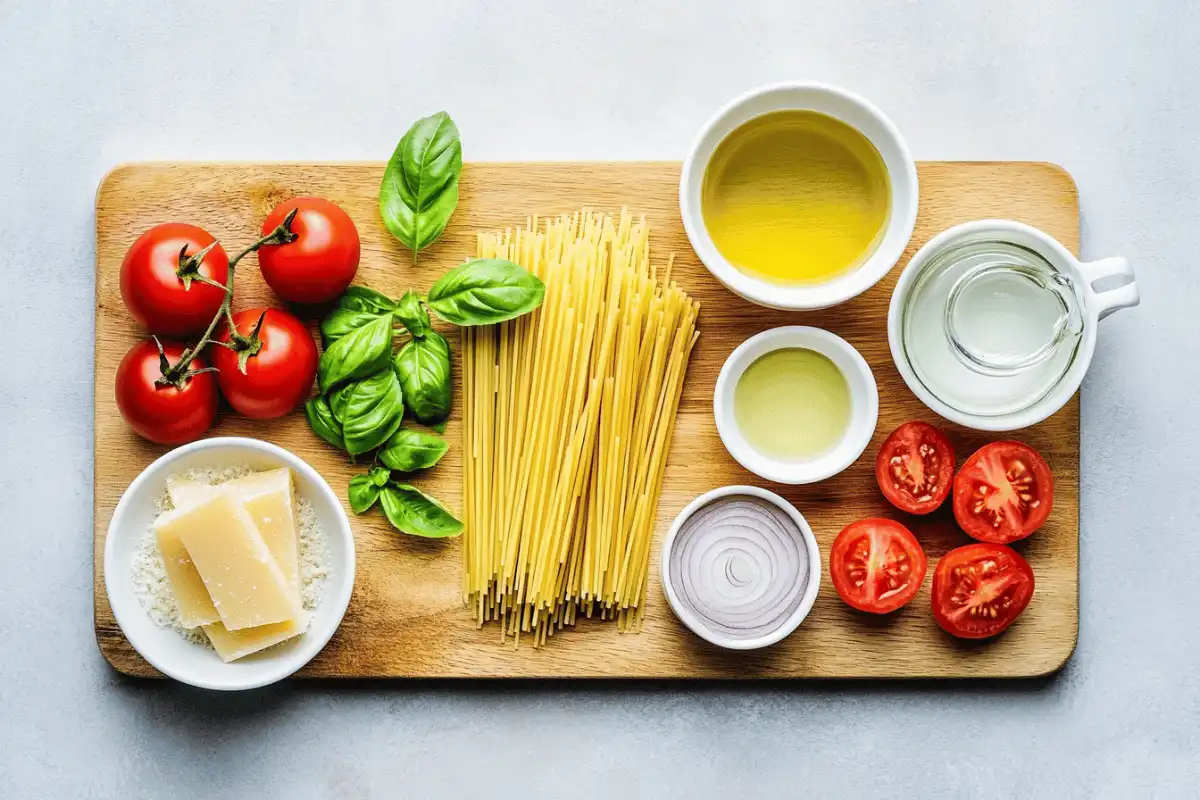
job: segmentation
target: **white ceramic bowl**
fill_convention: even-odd
[[[930,240],[914,255],[900,275],[890,301],[888,320],[888,339],[894,362],[905,383],[926,406],[944,418],[969,428],[992,432],[1006,432],[1031,426],[1046,419],[1067,403],[1079,388],[1092,359],[1096,345],[1098,322],[1113,312],[1138,305],[1141,297],[1128,260],[1121,257],[1111,257],[1092,262],[1080,262],[1066,247],[1044,232],[1027,224],[1008,220],[986,219],[961,224],[947,229]],[[916,280],[929,261],[952,247],[976,241],[1001,241],[1020,245],[1036,252],[1058,271],[1068,277],[1077,289],[1083,317],[1083,333],[1070,367],[1050,390],[1039,398],[1032,398],[1027,406],[1019,410],[991,415],[979,414],[957,408],[944,401],[925,385],[915,371],[905,350],[903,331],[905,302]],[[1099,286],[1111,278],[1126,281],[1114,288]]]
[[[261,687],[283,679],[304,666],[325,646],[340,624],[350,600],[355,574],[355,547],[349,522],[338,498],[325,480],[306,462],[283,448],[259,440],[237,437],[203,439],[172,450],[153,462],[127,487],[114,512],[106,534],[103,569],[107,594],[118,625],[136,651],[159,671],[179,681],[202,688],[231,691]],[[157,516],[156,503],[166,492],[166,477],[183,471],[245,464],[257,470],[290,467],[298,494],[310,500],[327,540],[327,562],[330,572],[321,603],[313,613],[308,630],[302,636],[231,663],[224,663],[212,648],[188,642],[175,631],[157,626],[141,605],[133,587],[133,565],[143,536]]]
[[[839,473],[856,461],[870,442],[878,420],[878,391],[870,366],[854,347],[840,337],[826,330],[804,326],[786,326],[767,330],[749,338],[735,349],[726,360],[718,376],[714,392],[714,412],[717,430],[728,452],[745,468],[765,479],[784,484],[806,484],[823,480]],[[762,454],[746,441],[737,424],[734,414],[734,391],[744,371],[760,357],[773,350],[796,348],[812,350],[829,358],[841,372],[848,384],[852,406],[849,425],[840,442],[824,455],[806,461],[782,461]]]
[[[784,310],[801,310],[825,308],[846,301],[872,287],[899,261],[913,233],[919,198],[916,164],[897,128],[878,108],[856,94],[831,86],[814,83],[779,83],[752,90],[723,107],[700,131],[683,165],[680,186],[681,216],[691,245],[710,272],[730,290],[759,305]],[[872,255],[856,269],[826,282],[802,286],[781,286],[758,279],[737,269],[721,255],[706,230],[701,209],[704,172],[717,146],[732,131],[752,119],[776,110],[816,110],[846,123],[865,135],[880,153],[888,173],[890,185],[890,214],[884,234]]]
[[[676,616],[694,633],[714,645],[733,650],[752,650],[775,644],[792,633],[803,621],[811,610],[819,591],[822,573],[820,552],[811,528],[802,514],[791,504],[777,494],[758,487],[746,485],[734,485],[715,489],[696,498],[681,511],[672,524],[663,542],[660,563],[662,585],[669,604]],[[696,511],[721,498],[738,495],[753,496],[770,502],[788,516],[799,529],[808,558],[808,582],[799,604],[785,622],[768,634],[755,638],[732,638],[712,628],[699,619],[681,599],[670,574],[671,555],[681,528]]]

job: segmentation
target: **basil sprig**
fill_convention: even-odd
[[[436,500],[411,485],[390,482],[380,490],[379,499],[385,514],[394,527],[407,534],[428,538],[442,538],[456,536],[462,532],[464,525]]]
[[[393,372],[385,369],[352,384],[339,395],[340,418],[346,451],[352,455],[362,454],[378,448],[391,437],[400,426],[404,411],[402,391],[398,380]]]
[[[400,428],[388,441],[383,449],[378,454],[379,460],[387,467],[394,470],[406,472],[413,472],[433,467],[448,451],[449,444],[441,437],[411,429]]]
[[[431,287],[426,299],[410,289],[397,300],[364,286],[350,286],[320,325],[324,349],[317,368],[321,394],[305,405],[309,425],[320,438],[356,457],[374,452],[375,465],[349,482],[348,493],[352,509],[361,515],[378,503],[394,527],[412,535],[434,538],[458,535],[464,527],[445,507],[413,486],[392,481],[392,470],[408,473],[434,467],[448,451],[448,443],[438,435],[400,427],[406,414],[439,432],[444,431],[452,403],[452,367],[449,342],[432,328],[429,312],[458,327],[504,322],[536,309],[544,301],[544,282],[512,262],[500,259],[474,259],[450,271]],[[379,194],[380,215],[388,230],[417,256],[443,233],[458,202],[462,155],[458,129],[445,111],[417,121],[399,142],[385,170]],[[410,338],[393,354],[393,339],[400,325]]]
[[[414,264],[419,251],[427,247],[442,234],[458,202],[458,183],[462,165],[461,143],[457,127],[446,112],[439,112],[415,123],[399,142],[385,170],[379,196],[380,213],[384,223],[393,236],[411,249]]]
[[[450,414],[452,397],[451,367],[449,344],[440,334],[430,331],[423,339],[411,339],[398,352],[393,362],[393,367],[400,381],[409,409],[418,421],[432,425],[446,420]]]
[[[544,300],[545,286],[540,279],[511,261],[491,258],[478,258],[458,266],[440,278],[430,289],[426,303],[439,318],[461,327],[499,323],[528,313],[539,307]]]

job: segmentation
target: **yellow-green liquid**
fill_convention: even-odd
[[[808,349],[790,348],[769,352],[753,362],[739,379],[734,392],[734,416],[741,434],[752,447],[767,457],[788,461],[808,460],[829,452],[842,438],[850,423],[851,402],[848,384],[842,373],[828,357]]]
[[[764,114],[745,123],[720,142],[706,169],[702,186],[702,213],[708,233],[720,253],[739,270],[781,286],[824,282],[858,267],[873,253],[888,222],[891,195],[886,167],[877,149],[862,133],[835,118],[814,111],[788,110]]]

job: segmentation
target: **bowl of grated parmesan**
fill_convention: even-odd
[[[103,567],[105,585],[113,613],[125,637],[144,659],[165,675],[197,687],[230,691],[261,687],[290,676],[317,655],[338,629],[350,600],[355,574],[355,547],[347,515],[330,485],[306,461],[276,445],[250,438],[222,437],[199,440],[168,452],[145,469],[127,488],[114,512],[106,533]],[[260,549],[250,560],[257,576],[245,588],[265,592],[258,584],[269,584],[280,602],[295,610],[294,620],[263,616],[269,624],[247,627],[245,619],[234,620],[233,613],[252,616],[261,609],[234,606],[248,596],[213,580],[213,557],[219,570],[230,569],[220,561],[231,553],[223,541],[186,540],[192,549],[173,552],[164,536],[166,519],[182,525],[198,500],[216,495],[242,499],[236,512],[246,522],[241,545]],[[191,570],[207,611],[197,608],[180,569]],[[265,489],[245,489],[275,485],[280,495],[272,508]],[[190,520],[202,538],[210,536],[209,526]],[[215,548],[205,562],[196,548]],[[290,517],[285,528],[278,521],[285,514]]]

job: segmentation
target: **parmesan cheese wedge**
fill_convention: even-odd
[[[294,619],[282,622],[233,631],[229,630],[220,622],[204,626],[204,630],[214,648],[223,661],[227,663],[244,657],[304,633],[308,626],[309,615],[302,612]]]
[[[276,562],[248,511],[230,491],[212,491],[197,503],[163,514],[154,524],[156,536],[179,539],[200,576],[224,627],[232,631],[296,619],[300,610],[295,600],[295,592]]]
[[[298,515],[291,472],[287,467],[262,472],[258,472],[215,486],[173,477],[167,481],[168,493],[175,508],[183,508],[195,505],[214,491],[222,490],[234,493],[246,508],[288,582],[298,603],[300,590]]]
[[[156,528],[156,540],[163,559],[169,583],[178,608],[181,624],[186,628],[192,629],[202,625],[219,622],[220,617],[201,578],[176,531]]]

